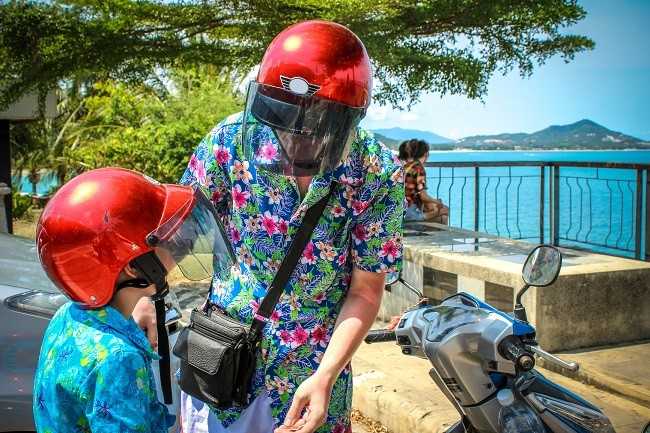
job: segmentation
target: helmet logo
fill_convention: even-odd
[[[290,78],[282,75],[280,77],[284,89],[289,91],[295,94],[303,96],[312,96],[322,87],[317,85],[308,83],[308,81],[301,77],[294,77]]]

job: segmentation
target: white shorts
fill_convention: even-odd
[[[272,415],[269,396],[265,393],[259,395],[243,412],[240,418],[234,423],[227,428],[225,428],[214,414],[210,410],[208,405],[201,401],[181,392],[181,419],[182,433],[273,433],[275,425]]]

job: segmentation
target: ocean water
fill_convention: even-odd
[[[39,181],[36,185],[36,195],[41,196],[46,196],[51,194],[59,186],[58,181],[54,172],[43,170]],[[12,176],[12,184],[18,189],[20,193],[31,195],[33,192],[33,186],[28,177],[24,172],[22,176]]]
[[[559,191],[560,197],[559,227],[560,245],[580,247],[602,252],[633,257],[637,230],[641,230],[642,240],[646,234],[643,225],[636,229],[637,171],[632,169],[618,169],[562,167],[560,171]],[[541,235],[540,219],[541,169],[537,167],[481,167],[479,173],[479,230],[501,236],[537,242],[550,240],[550,169],[545,169],[544,194],[543,239]],[[610,162],[650,164],[650,151],[434,151],[430,153],[429,162],[476,162],[480,163],[525,161],[582,162]],[[450,208],[450,225],[474,230],[474,200],[475,184],[473,168],[427,167],[427,188],[430,195],[441,198]],[[645,194],[646,175],[641,175],[642,208],[646,209]],[[644,209],[641,220],[645,218]]]

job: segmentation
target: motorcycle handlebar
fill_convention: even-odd
[[[499,345],[499,351],[505,358],[513,362],[523,371],[528,371],[534,368],[535,364],[534,356],[527,351],[523,346],[510,339],[504,339]]]
[[[527,346],[528,350],[546,360],[570,371],[575,372],[579,370],[579,364],[575,362],[568,362],[561,359],[545,351],[538,347],[532,346]]]
[[[364,340],[365,342],[369,344],[373,343],[382,342],[396,341],[396,336],[394,330],[380,329],[376,329],[374,330],[370,330]]]

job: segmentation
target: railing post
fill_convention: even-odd
[[[554,163],[552,165],[552,178],[551,198],[551,227],[550,240],[552,244],[556,246],[559,245],[560,208],[560,167]]]
[[[475,165],[474,176],[474,231],[477,232],[479,231],[479,195],[480,191],[479,184],[479,167]]]
[[[539,177],[539,243],[542,244],[544,243],[544,204],[546,185],[544,184],[545,178],[546,167],[542,164],[540,168]]]
[[[636,178],[636,209],[634,225],[635,235],[635,256],[636,260],[641,259],[641,246],[642,224],[643,196],[643,169],[637,169]]]

